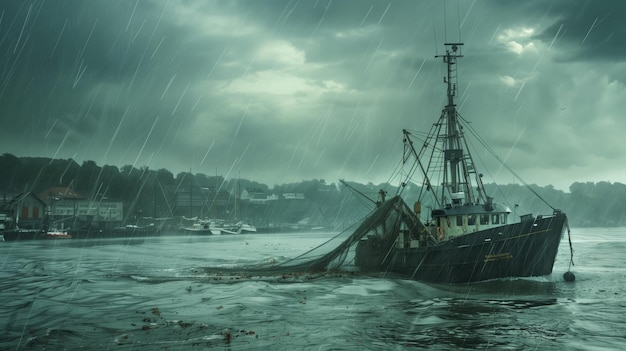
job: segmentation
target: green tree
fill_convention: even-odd
[[[19,181],[17,177],[19,170],[22,166],[22,163],[20,159],[13,155],[8,153],[4,153],[0,158],[0,190],[4,192],[11,192],[15,191],[18,187]]]

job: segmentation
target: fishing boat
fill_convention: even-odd
[[[447,66],[447,74],[443,81],[447,87],[447,102],[438,120],[434,123],[430,132],[420,134],[403,129],[404,151],[403,163],[412,165],[408,179],[420,173],[421,191],[412,209],[399,194],[388,199],[381,190],[378,206],[352,237],[356,242],[355,264],[363,271],[379,271],[398,274],[412,279],[437,283],[466,283],[501,278],[542,276],[551,274],[561,239],[567,225],[566,214],[548,204],[553,212],[546,215],[525,215],[514,221],[510,207],[495,202],[487,193],[466,141],[466,129],[474,134],[473,128],[458,113],[455,102],[457,95],[456,61],[464,56],[460,52],[464,43],[445,43],[445,54],[434,56],[442,59]],[[422,206],[430,208],[429,213],[421,213]],[[533,193],[541,198],[532,188],[528,187]],[[409,180],[402,183],[401,190]]]

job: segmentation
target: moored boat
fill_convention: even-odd
[[[215,220],[200,219],[194,218],[194,222],[190,225],[185,226],[185,225],[181,226],[180,229],[185,232],[204,235],[217,235],[221,234],[221,228]]]
[[[69,231],[62,229],[54,228],[46,231],[43,235],[44,238],[51,239],[71,239],[72,235],[67,232]]]
[[[61,226],[60,228],[56,226],[56,225],[51,228],[48,228],[43,232],[42,237],[46,239],[71,239],[72,237],[65,228],[63,223],[61,221]]]
[[[257,232],[257,228],[252,223],[245,221],[240,221],[236,223],[237,224],[235,225],[242,229],[241,230],[242,233],[255,233]]]
[[[257,232],[257,228],[252,224],[246,221],[231,222],[227,222],[224,220],[211,220],[211,227],[213,234],[248,234]]]

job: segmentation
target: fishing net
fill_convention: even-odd
[[[421,245],[428,245],[436,243],[436,239],[422,223],[417,216],[407,205],[400,196],[396,196],[378,205],[361,223],[353,232],[345,231],[300,256],[281,262],[270,264],[260,264],[225,268],[221,267],[204,267],[201,271],[227,281],[226,277],[235,278],[261,279],[269,277],[309,277],[330,272],[368,272],[385,271],[386,264],[391,250],[395,245],[408,245],[411,240],[419,240]],[[397,241],[399,235],[402,235],[402,240]]]

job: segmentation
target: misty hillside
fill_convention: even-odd
[[[300,199],[256,203],[241,201],[237,209],[239,215],[253,220],[259,225],[274,223],[306,224],[310,226],[333,227],[342,230],[357,222],[373,208],[380,189],[384,189],[389,196],[395,195],[397,188],[388,184],[363,184],[347,182],[355,191],[337,181],[306,180],[296,183],[269,186],[249,179],[225,179],[221,176],[210,176],[200,173],[193,174],[184,172],[175,175],[166,169],[152,170],[145,167],[138,169],[129,165],[119,168],[106,165],[101,167],[92,161],[84,161],[81,166],[73,160],[17,157],[10,154],[3,154],[0,158],[0,192],[5,197],[26,192],[37,194],[51,187],[68,187],[88,198],[104,196],[124,202],[128,217],[140,213],[145,216],[160,217],[189,215],[188,209],[176,199],[178,194],[185,191],[213,191],[224,203],[219,216],[233,215],[233,199],[241,195],[243,189],[255,189],[265,196],[281,196],[285,194],[302,194]],[[486,191],[496,202],[506,204],[515,215],[552,213],[551,206],[568,214],[570,227],[607,227],[626,226],[626,217],[623,206],[626,195],[626,185],[619,183],[600,182],[596,183],[573,183],[567,193],[549,186],[525,186],[514,184],[502,185],[486,184]],[[416,201],[419,187],[408,184],[402,195],[410,206]],[[425,213],[430,205],[425,201],[422,205]]]

